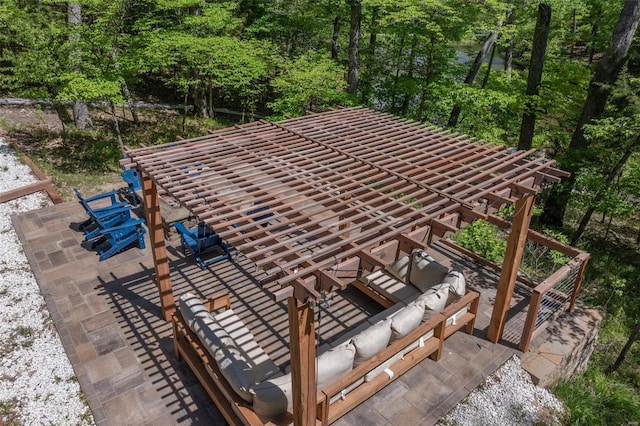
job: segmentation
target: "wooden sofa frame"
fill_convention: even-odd
[[[470,335],[473,331],[478,306],[479,296],[478,292],[468,291],[465,295],[400,339],[394,342],[377,354],[345,374],[317,393],[317,424],[327,425],[344,415],[427,357],[436,361],[440,359],[444,340],[463,326]],[[186,324],[178,309],[172,316],[175,355],[179,360],[183,358],[230,425],[287,425],[292,423],[293,415],[291,410],[273,418],[264,418],[256,414],[250,405],[237,394],[222,375],[210,353],[203,346],[198,337]],[[416,342],[433,330],[433,337],[409,351],[401,358],[388,365],[394,370],[392,375],[381,373],[369,381],[365,381],[352,390],[343,398],[336,398],[342,391],[374,369],[387,362],[397,354]],[[231,305],[230,295],[226,294],[217,294],[204,304],[210,312],[219,309],[229,309]],[[468,305],[470,309],[447,326],[447,319]]]

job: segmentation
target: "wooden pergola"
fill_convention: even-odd
[[[275,301],[288,300],[294,390],[294,418],[297,424],[312,424],[315,417],[315,347],[313,304],[325,293],[352,283],[362,263],[384,267],[388,263],[371,254],[370,249],[396,239],[402,247],[421,247],[508,204],[516,207],[489,331],[490,340],[500,340],[526,238],[535,195],[544,185],[556,183],[568,174],[552,167],[554,162],[536,154],[534,150],[519,151],[476,140],[468,136],[362,108],[335,110],[277,122],[260,121],[216,131],[198,138],[128,151],[128,156],[143,178],[143,193],[163,314],[168,321],[174,306],[157,188],[174,198],[196,218],[210,225],[228,244],[244,254],[263,270],[261,284],[271,290]]]

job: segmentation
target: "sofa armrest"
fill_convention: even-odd
[[[204,304],[208,311],[211,312],[215,311],[219,309],[224,308],[225,311],[231,308],[231,301],[229,293],[219,293],[214,295],[210,299],[206,300]]]

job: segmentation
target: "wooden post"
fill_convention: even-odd
[[[507,313],[510,307],[511,300],[523,254],[530,222],[533,210],[533,206],[535,198],[535,194],[527,194],[515,202],[515,216],[512,223],[512,227],[508,241],[505,256],[497,289],[496,298],[490,322],[487,336],[490,341],[496,343],[501,339],[503,332]]]
[[[590,259],[590,255],[586,254],[582,257],[582,262],[579,269],[571,296],[570,303],[568,310],[569,312],[573,312],[578,293],[579,292],[584,275],[585,270]]]
[[[165,243],[165,238],[161,214],[159,204],[159,199],[156,186],[152,179],[146,173],[141,173],[143,190],[143,199],[145,210],[145,214],[147,225],[149,229],[150,241],[153,255],[156,278],[160,299],[161,307],[163,318],[167,321],[171,321],[171,315],[175,310],[168,259]]]
[[[315,425],[316,421],[317,392],[316,387],[316,365],[315,330],[313,310],[309,301],[299,306],[296,297],[288,297],[288,311],[290,335],[291,368],[292,380],[293,408],[294,426],[301,426]]]
[[[538,291],[534,289],[531,296],[531,300],[529,305],[527,314],[518,348],[524,353],[528,351],[532,339],[533,333],[535,330],[535,325],[540,308],[543,295]]]

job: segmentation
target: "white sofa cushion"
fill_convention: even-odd
[[[291,374],[287,374],[282,376],[270,378],[254,386],[250,390],[253,396],[253,408],[256,413],[261,416],[271,417],[283,413],[292,407],[292,393]]]
[[[423,252],[417,251],[412,256],[412,262],[409,275],[409,282],[424,293],[430,288],[440,283],[448,272],[448,268],[438,262],[430,256]]]
[[[193,324],[195,320],[196,316],[209,316],[209,313],[205,306],[199,298],[193,294],[188,292],[181,295],[178,301],[178,306],[181,313],[188,327],[193,330]]]
[[[416,303],[425,307],[424,317],[425,321],[435,314],[443,310],[447,303],[449,288],[447,284],[444,285],[439,285],[431,288],[425,293],[417,298]]]
[[[214,318],[209,315],[205,316],[196,316],[193,325],[192,329],[197,335],[206,348],[213,357],[219,349],[229,347],[235,348],[236,344],[229,334]]]
[[[399,280],[406,284],[407,278],[410,261],[410,256],[403,256],[392,263],[386,268],[388,272]]]
[[[388,319],[381,321],[358,334],[350,340],[355,348],[355,355],[354,366],[358,366],[363,362],[377,354],[388,345],[391,335],[391,319]]]
[[[377,324],[381,321],[392,318],[392,317],[406,306],[408,305],[403,302],[400,302],[368,318],[367,321],[369,325],[373,325]]]
[[[447,318],[446,323],[447,326],[457,324],[458,320],[462,317],[469,311],[469,307],[468,306],[464,306],[464,307]]]
[[[234,343],[233,347],[238,350],[249,365],[252,371],[253,379],[256,383],[265,379],[281,373],[280,369],[275,364],[258,344],[252,334],[245,325],[243,321],[236,315],[232,309],[228,309],[217,315],[214,318],[223,328],[227,332]]]
[[[353,368],[356,350],[352,342],[347,343],[331,349],[325,352],[321,355],[317,357],[316,371],[317,381],[317,389],[321,390],[328,385]]]
[[[422,322],[424,315],[425,305],[421,303],[412,302],[394,315],[391,319],[391,333],[390,342],[393,342],[405,336],[417,327]]]
[[[254,395],[250,392],[250,388],[260,382],[254,375],[251,366],[247,360],[237,348],[221,348],[216,352],[215,359],[216,363],[222,374],[236,393],[247,402],[252,402]]]
[[[466,289],[466,281],[463,273],[457,270],[453,270],[446,275],[442,281],[442,284],[449,284],[449,297],[450,301],[456,300],[460,298],[465,295]]]

